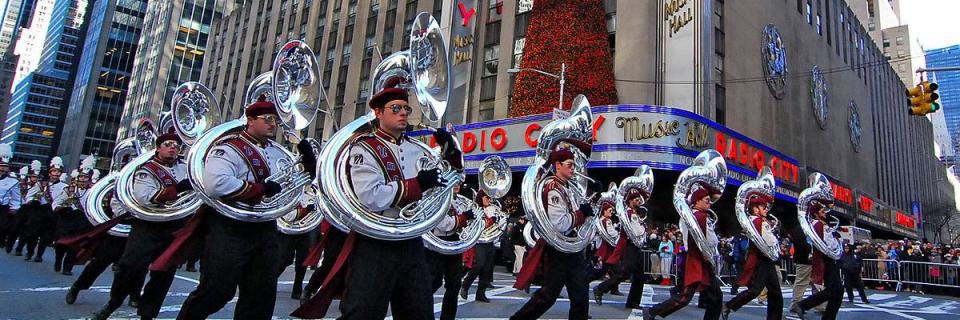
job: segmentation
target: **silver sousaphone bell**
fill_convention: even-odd
[[[349,149],[353,142],[373,132],[371,121],[375,119],[371,112],[346,125],[330,137],[318,156],[318,180],[320,188],[318,203],[327,218],[342,221],[347,229],[341,231],[355,231],[366,236],[383,240],[404,240],[419,237],[433,229],[447,212],[454,199],[452,188],[463,180],[459,168],[454,168],[427,145],[415,140],[411,141],[430,156],[421,160],[421,168],[440,168],[442,178],[448,181],[448,185],[426,190],[420,200],[400,210],[399,218],[387,217],[368,209],[360,202],[349,181]],[[445,111],[450,90],[450,67],[444,40],[437,22],[428,13],[420,13],[413,21],[410,50],[396,53],[385,58],[374,70],[371,88],[377,93],[388,85],[400,83],[399,87],[414,90],[423,116],[431,122],[439,121]]]
[[[158,126],[161,131],[153,132],[154,136],[171,130],[175,131],[187,146],[194,144],[199,136],[208,128],[210,123],[219,120],[219,106],[213,94],[208,88],[197,82],[186,82],[177,87],[170,104],[170,110],[161,114]],[[180,219],[188,216],[196,212],[203,203],[195,191],[186,191],[177,196],[176,200],[161,204],[153,203],[141,203],[134,195],[134,177],[139,169],[155,156],[155,146],[151,150],[141,153],[120,171],[117,178],[116,195],[132,215],[142,220],[160,222]],[[154,144],[145,140],[151,134],[137,132],[141,144]]]
[[[123,165],[136,156],[141,152],[140,148],[141,144],[135,137],[125,139],[121,141],[115,146],[111,165],[111,170],[107,175],[96,182],[91,186],[84,200],[83,206],[86,210],[84,212],[89,222],[95,226],[104,223],[113,218],[103,209],[107,206],[110,206],[110,200],[108,196],[115,191],[116,182]],[[107,231],[109,235],[121,237],[127,237],[130,230],[130,225],[126,224],[118,224]],[[114,211],[114,215],[119,214]],[[146,126],[143,130],[147,130]]]
[[[246,119],[242,114],[240,118],[224,122],[201,134],[186,157],[190,181],[202,200],[221,214],[233,219],[248,222],[262,222],[274,220],[294,210],[311,179],[299,164],[299,157],[284,148],[280,147],[284,154],[284,158],[277,160],[279,169],[265,180],[279,183],[284,188],[276,195],[265,199],[260,203],[252,205],[239,202],[226,202],[211,196],[203,182],[204,163],[210,149],[225,140],[235,137],[246,124]],[[287,43],[281,48],[274,61],[272,76],[258,76],[248,89],[245,101],[248,103],[262,94],[271,93],[276,106],[280,120],[280,126],[288,137],[299,142],[299,131],[310,125],[319,109],[320,95],[322,88],[315,56],[309,46],[303,41],[295,40]],[[302,230],[286,230],[297,233]]]

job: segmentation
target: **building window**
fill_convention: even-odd
[[[896,43],[899,47],[899,45],[903,45],[904,41],[904,38],[902,36],[898,36],[897,38],[896,36]]]
[[[498,68],[499,57],[499,53],[500,45],[492,45],[484,48],[484,60],[483,77],[492,76],[496,76]]]
[[[488,11],[488,23],[500,21],[502,17],[503,11],[503,0],[489,0]]]
[[[806,15],[807,23],[812,25],[813,21],[813,17],[812,6],[811,2],[808,0],[806,4]]]
[[[868,25],[869,32],[870,31],[875,31],[876,29],[876,24],[874,22],[870,22]]]

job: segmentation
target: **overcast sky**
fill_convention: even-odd
[[[901,23],[909,25],[911,34],[918,38],[925,50],[946,47],[960,43],[960,0],[901,0]]]

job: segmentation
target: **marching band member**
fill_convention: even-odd
[[[25,166],[21,168],[17,177],[19,189],[17,196],[19,197],[21,206],[17,212],[13,212],[11,219],[7,221],[6,230],[6,237],[4,241],[5,252],[9,254],[14,250],[14,246],[21,237],[22,235],[22,228],[25,222],[24,216],[28,210],[24,207],[27,204],[26,195],[29,185],[29,166]],[[21,257],[23,245],[21,243],[16,251],[16,255]]]
[[[837,260],[832,259],[821,252],[817,247],[813,246],[811,278],[813,283],[824,287],[824,289],[802,300],[796,305],[791,308],[791,312],[795,312],[800,319],[804,319],[805,311],[815,307],[825,302],[827,303],[826,309],[822,315],[822,319],[836,319],[843,297],[842,283],[840,277],[840,267]],[[813,229],[821,239],[835,236],[831,234],[825,234],[826,216],[832,206],[832,202],[822,203],[814,201],[807,210],[807,215],[813,215],[816,220],[812,223]]]
[[[473,247],[474,253],[474,257],[472,265],[462,282],[459,293],[461,298],[466,299],[470,288],[479,275],[479,280],[475,301],[489,303],[490,301],[485,294],[486,289],[492,287],[493,274],[493,270],[496,258],[497,249],[494,244],[497,240],[489,242],[479,242]],[[482,190],[478,190],[475,201],[483,208],[483,218],[485,222],[485,228],[498,224],[500,217],[499,208],[493,204],[492,198]]]
[[[433,301],[430,289],[430,273],[425,248],[420,237],[399,241],[379,240],[350,232],[334,265],[318,294],[294,312],[293,316],[305,318],[318,318],[325,314],[333,297],[342,292],[340,305],[341,319],[383,319],[389,305],[394,317],[412,319],[433,319]],[[362,204],[373,211],[389,217],[398,217],[401,207],[419,200],[425,191],[444,184],[437,169],[418,170],[417,162],[425,154],[405,134],[412,109],[408,103],[408,94],[405,90],[391,87],[378,92],[368,103],[375,113],[374,132],[355,141],[350,148],[350,176],[353,190]],[[449,145],[454,138],[442,128],[433,134],[439,145]]]
[[[89,223],[85,217],[80,204],[80,197],[88,188],[94,174],[94,156],[89,156],[81,164],[78,170],[74,170],[71,174],[73,181],[67,184],[66,176],[59,173],[55,175],[62,177],[56,184],[51,185],[50,189],[53,199],[51,206],[58,221],[56,229],[56,238],[63,238],[84,230],[89,227]],[[74,252],[68,247],[60,245],[55,245],[55,252],[54,271],[61,271],[65,275],[72,275],[72,270],[74,263]],[[51,161],[50,177],[53,177],[55,169],[53,165],[56,161]]]
[[[748,254],[744,268],[737,281],[739,285],[748,287],[747,291],[742,291],[723,306],[722,317],[726,320],[732,311],[738,310],[744,305],[758,296],[764,288],[768,293],[767,319],[783,319],[783,299],[780,285],[779,272],[776,267],[776,262],[771,260],[761,252],[752,240],[749,245]],[[749,207],[752,224],[759,234],[766,235],[764,230],[773,227],[766,221],[770,209],[769,205],[774,201],[773,197],[760,193],[749,197]],[[764,239],[773,244],[778,244],[778,239]]]
[[[124,252],[117,264],[118,269],[114,276],[108,303],[93,315],[93,319],[107,319],[123,302],[129,296],[133,296],[135,291],[140,291],[149,266],[173,240],[175,231],[181,228],[187,218],[183,218],[175,220],[155,222],[138,219],[133,219]],[[186,163],[178,159],[181,142],[180,138],[173,132],[168,132],[156,137],[156,156],[134,172],[134,196],[139,203],[165,203],[176,200],[179,193],[193,189],[186,177],[187,173]],[[176,273],[172,271],[150,271],[150,279],[143,288],[138,307],[138,314],[143,318],[156,318]]]
[[[13,246],[7,246],[9,239],[15,239],[16,230],[15,220],[17,216],[17,212],[20,208],[21,204],[20,184],[19,181],[10,170],[10,162],[12,158],[12,151],[9,144],[0,144],[0,247],[10,248]],[[10,249],[5,249],[9,253]]]
[[[127,237],[108,234],[109,230],[118,224],[129,225],[132,219],[120,200],[115,196],[114,191],[110,191],[105,197],[110,200],[106,210],[113,218],[108,221],[96,226],[83,234],[58,240],[58,245],[68,246],[75,254],[74,259],[77,263],[81,264],[89,260],[80,275],[67,291],[65,298],[66,304],[74,304],[80,291],[89,289],[97,278],[112,264],[118,263],[126,245]],[[130,294],[131,306],[139,306],[140,290],[133,290]],[[125,165],[130,159],[125,157],[121,166]],[[134,286],[138,288],[142,287],[142,283]]]
[[[429,251],[428,253],[432,268],[432,286],[434,294],[442,285],[445,289],[441,310],[440,319],[455,319],[458,305],[457,291],[460,287],[461,277],[463,271],[462,254],[445,255],[437,252]],[[439,238],[446,241],[459,241],[459,231],[466,227],[467,221],[476,218],[471,209],[461,213],[451,206],[449,212],[431,232]],[[453,186],[453,194],[459,194],[460,184]]]
[[[26,204],[21,217],[22,221],[20,241],[16,250],[19,255],[25,245],[27,252],[24,260],[28,261],[32,259],[35,262],[42,262],[42,254],[45,250],[46,246],[39,246],[40,253],[34,258],[34,253],[41,241],[41,236],[45,240],[53,236],[48,234],[54,231],[56,220],[51,211],[49,205],[52,200],[49,191],[50,181],[44,181],[40,179],[42,164],[37,159],[31,162],[28,179],[29,183],[25,198]],[[59,181],[58,175],[55,181]]]
[[[649,264],[649,255],[642,252],[640,248],[635,245],[621,227],[619,241],[613,253],[607,258],[606,263],[620,265],[614,275],[594,288],[594,297],[596,302],[602,305],[602,295],[608,292],[616,292],[620,283],[629,278],[631,283],[625,306],[627,308],[636,309],[640,308],[644,284],[650,278],[645,272],[645,266]],[[650,199],[650,194],[639,188],[631,188],[625,191],[625,200],[627,204],[627,215],[631,217],[635,216],[646,217],[648,211],[641,204],[644,199]]]
[[[546,244],[545,240],[540,239],[529,255],[514,286],[517,290],[526,288],[532,275],[542,262],[544,266],[544,270],[542,287],[533,293],[529,301],[510,318],[513,319],[535,319],[540,317],[554,304],[562,289],[566,287],[570,302],[569,319],[587,319],[589,310],[589,281],[591,268],[584,252],[564,253]],[[556,229],[568,234],[584,223],[587,217],[593,216],[593,209],[589,203],[577,205],[569,201],[569,183],[574,176],[575,168],[574,153],[568,149],[560,149],[550,153],[546,165],[553,166],[556,174],[546,179],[542,197],[551,223]]]
[[[221,214],[211,212],[205,219],[206,229],[203,242],[204,246],[201,256],[200,283],[183,304],[177,319],[202,319],[220,310],[236,295],[238,285],[241,289],[234,313],[234,318],[268,319],[272,317],[276,298],[278,274],[276,270],[279,260],[278,233],[275,220],[263,222],[246,222],[233,219]],[[226,201],[236,201],[252,204],[260,203],[263,198],[276,195],[284,188],[279,183],[265,180],[274,172],[281,170],[278,161],[286,158],[281,146],[272,140],[276,134],[279,117],[274,103],[262,98],[246,107],[245,113],[247,124],[242,132],[211,149],[204,165],[204,187],[213,192],[209,196]],[[302,154],[306,160],[308,154]]]
[[[700,291],[700,301],[706,309],[703,319],[720,319],[722,305],[722,294],[719,283],[710,264],[706,259],[692,236],[688,236],[685,240],[687,252],[684,264],[683,286],[676,294],[672,294],[669,299],[654,306],[644,312],[644,319],[653,319],[657,316],[666,317],[689,304],[694,294]],[[711,205],[711,198],[720,196],[722,191],[716,190],[705,184],[697,182],[690,188],[694,190],[686,200],[693,208],[698,227],[706,234],[707,222]]]

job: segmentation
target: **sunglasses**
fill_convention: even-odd
[[[161,142],[161,146],[171,148],[179,148],[180,146],[180,144],[174,141],[166,141],[162,143]]]
[[[265,115],[257,116],[256,119],[260,119],[264,121],[265,123],[270,124],[275,124],[277,120],[277,116],[267,114],[269,115]]]
[[[401,109],[405,111],[408,114],[412,113],[412,109],[409,105],[393,104],[389,106],[389,109],[395,114],[396,114],[400,113]]]

